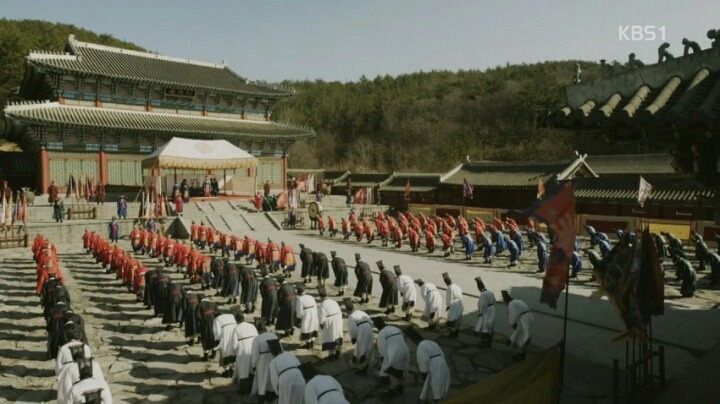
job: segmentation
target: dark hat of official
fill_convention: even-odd
[[[351,298],[348,297],[343,299],[343,303],[346,309],[349,313],[353,311],[354,311],[354,304]]]
[[[71,327],[65,331],[65,340],[68,341],[77,340],[81,340],[82,336],[82,334],[81,330],[76,327]]]
[[[300,243],[299,246],[301,249],[305,247],[306,246],[302,243]]]
[[[268,270],[267,266],[263,265],[262,264],[259,268],[260,270],[261,276],[266,277],[264,276],[268,275]]]
[[[71,347],[70,346],[70,351],[73,361],[77,361],[76,362],[85,358],[85,353],[84,344],[79,344]]]
[[[278,275],[276,278],[279,284],[280,282],[281,284],[285,281],[285,277],[281,275]]]
[[[242,311],[239,307],[232,309],[232,313],[235,319],[237,324],[243,323],[244,321],[244,315]]]
[[[279,339],[275,338],[273,338],[267,340],[268,347],[270,351],[273,356],[276,356],[283,352],[283,350]]]
[[[513,299],[507,290],[501,290],[501,294],[504,302],[507,303],[511,302]]]
[[[305,291],[305,286],[301,284],[298,284],[296,287],[296,293],[299,295],[303,294]]]
[[[442,274],[443,281],[444,281],[446,285],[452,284],[452,281],[448,273],[446,272]]]
[[[479,289],[481,289],[485,287],[484,283],[481,277],[476,277],[475,280],[477,285]]]
[[[318,293],[321,298],[326,298],[328,294],[327,293],[326,287],[323,285],[319,285],[318,288]]]
[[[400,275],[402,274],[402,269],[401,271],[400,265],[394,265],[393,267],[395,274],[399,276]]]
[[[384,264],[381,259],[380,261],[377,261],[376,264],[379,269],[382,270],[385,268]]]
[[[262,332],[266,331],[267,329],[265,320],[262,318],[256,317],[254,321],[255,325],[256,328],[259,333]]]
[[[421,286],[425,283],[422,279],[418,278],[420,279],[416,279],[414,282],[420,286]]]
[[[84,358],[77,361],[79,374],[79,379],[84,380],[93,377],[93,373],[92,358]]]
[[[331,251],[330,253],[332,257],[335,257],[337,254],[337,252],[335,251]]]
[[[372,321],[375,327],[379,330],[381,330],[387,325],[384,317],[382,316],[376,316],[372,318]]]
[[[358,262],[361,258],[361,255],[359,253],[355,253],[355,258]]]

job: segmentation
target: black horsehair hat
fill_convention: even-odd
[[[446,272],[442,274],[443,279],[446,284],[451,284],[452,282],[452,281],[448,273]]]
[[[352,312],[354,309],[354,304],[351,298],[348,297],[343,299],[343,303],[345,307],[348,312]]]

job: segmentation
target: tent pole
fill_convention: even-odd
[[[566,274],[565,293],[565,300],[563,322],[563,335],[561,345],[562,350],[560,360],[560,367],[559,382],[560,380],[559,392],[562,393],[564,386],[564,376],[566,359],[566,355],[567,349],[566,350],[567,332],[568,313],[569,297],[569,289],[570,281],[569,274]]]

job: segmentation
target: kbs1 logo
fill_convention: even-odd
[[[618,37],[620,41],[652,41],[659,40],[664,42],[666,37],[666,26],[644,25],[620,25],[618,28]]]

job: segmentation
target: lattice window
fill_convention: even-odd
[[[65,160],[56,160],[50,159],[50,180],[54,181],[58,185],[66,184],[67,179],[65,172]]]
[[[128,161],[108,160],[108,169],[109,183],[115,185],[126,185],[137,186],[142,185],[142,171],[140,161]]]

